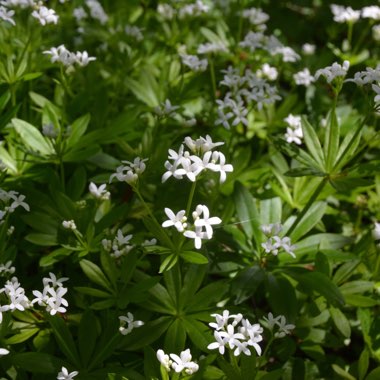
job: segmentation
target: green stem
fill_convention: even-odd
[[[229,350],[229,355],[230,361],[237,375],[240,377],[241,374],[240,369],[237,362],[235,355],[233,354],[233,350]]]
[[[213,99],[217,98],[216,97],[216,93],[217,89],[216,84],[215,70],[214,66],[214,62],[212,58],[212,56],[210,56],[209,61],[210,70],[212,86],[213,95]]]
[[[287,236],[290,236],[291,234],[302,219],[306,213],[315,201],[323,189],[328,180],[328,177],[324,177],[312,195],[307,203],[302,210],[298,215],[296,219],[291,226],[287,232]]]
[[[189,215],[193,199],[196,187],[196,181],[194,181],[191,187],[189,196],[186,209],[186,216]]]
[[[349,50],[351,50],[352,38],[353,28],[353,24],[354,23],[350,22],[348,24],[348,32],[347,36],[348,46]]]
[[[65,192],[65,177],[64,166],[62,158],[60,157],[59,165],[60,169],[60,176],[62,188],[63,192]]]

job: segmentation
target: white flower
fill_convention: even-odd
[[[373,235],[374,240],[380,240],[380,223],[376,222],[375,224],[374,222],[374,228],[372,232],[372,237]]]
[[[172,361],[170,360],[169,355],[165,354],[163,350],[161,349],[159,349],[156,354],[157,358],[160,362],[166,369],[167,371],[171,371],[170,370],[172,364]]]
[[[81,21],[83,19],[87,18],[88,16],[84,8],[82,7],[78,7],[73,9],[73,15],[77,22]]]
[[[219,330],[224,329],[227,325],[230,319],[233,319],[232,325],[235,326],[241,321],[243,317],[241,313],[235,314],[230,314],[229,310],[225,310],[220,314],[211,314],[211,316],[215,318],[216,322],[216,323],[212,322],[208,325],[218,331]]]
[[[189,349],[185,349],[187,350],[181,352],[179,356],[175,354],[170,354],[170,358],[173,360],[172,367],[173,368],[175,372],[179,373],[185,370],[185,373],[190,375],[198,371],[199,367],[196,363],[191,361],[192,357]]]
[[[281,316],[276,317],[275,318],[271,312],[269,312],[268,315],[268,317],[265,317],[263,318],[264,320],[267,324],[269,329],[272,331],[276,325],[280,317]]]
[[[8,22],[12,24],[12,25],[16,25],[15,20],[14,22],[13,18],[15,11],[6,9],[5,7],[1,6],[0,7],[0,19]]]
[[[290,334],[291,330],[295,329],[295,325],[291,324],[286,324],[286,320],[284,316],[282,315],[281,314],[278,318],[278,321],[276,322],[279,328],[279,330],[273,335],[278,338],[282,338],[286,335]]]
[[[43,285],[46,286],[49,284],[54,287],[62,287],[64,282],[70,279],[65,277],[61,278],[57,279],[57,278],[54,273],[49,272],[49,275],[50,277],[43,278]]]
[[[141,327],[145,323],[142,321],[135,321],[132,313],[128,312],[126,316],[119,316],[120,324],[119,330],[122,335],[126,335],[128,334],[135,328]],[[127,325],[126,329],[125,325]]]
[[[62,287],[58,287],[57,289],[47,286],[47,293],[50,295],[46,302],[46,309],[51,315],[55,315],[57,313],[65,313],[67,309],[63,306],[68,306],[68,301],[62,297],[67,293],[67,288]]]
[[[264,23],[269,20],[269,16],[259,8],[251,8],[243,10],[242,15],[243,17],[248,19],[251,24],[256,26]]]
[[[265,235],[269,237],[269,236],[278,235],[282,230],[282,225],[279,223],[272,223],[274,224],[262,225],[261,224],[260,228]]]
[[[287,132],[285,134],[285,138],[288,143],[292,143],[293,142],[297,144],[297,145],[301,145],[302,143],[303,133],[302,128],[298,128],[294,129],[290,128],[287,128]]]
[[[77,63],[82,67],[87,66],[91,61],[95,61],[96,59],[96,57],[90,57],[87,52],[87,51],[80,52],[78,51],[75,56],[76,58],[76,63]]]
[[[308,68],[303,69],[305,70],[300,71],[293,75],[293,78],[296,84],[299,85],[303,85],[307,87],[308,86],[315,81],[315,79],[313,75],[312,76]]]
[[[45,25],[51,23],[57,24],[59,17],[58,17],[53,9],[48,9],[48,8],[44,6],[40,6],[38,9],[33,11],[32,14],[33,17],[39,20],[40,24],[44,26]]]
[[[375,104],[376,103],[380,102],[380,87],[378,85],[374,84],[372,84],[372,89],[375,91],[376,95],[374,99]]]
[[[316,47],[315,45],[308,43],[306,43],[302,45],[302,50],[305,55],[313,55],[315,53]]]
[[[70,373],[68,371],[65,367],[62,367],[60,372],[59,372],[57,376],[57,380],[73,380],[76,375],[78,375],[79,372],[78,371],[74,371]]]
[[[0,348],[0,357],[3,356],[8,355],[10,351],[4,348]]]
[[[172,105],[170,100],[166,98],[165,102],[155,108],[155,112],[160,116],[168,116],[173,117],[177,115],[176,110],[180,108],[181,107]]]
[[[200,54],[209,54],[221,52],[227,52],[228,50],[224,43],[220,42],[208,42],[210,43],[201,44],[198,46],[197,53]]]
[[[97,20],[102,24],[105,24],[108,20],[108,16],[105,12],[101,4],[96,0],[86,0],[86,4],[90,10],[90,13],[91,17]]]
[[[64,221],[62,222],[62,226],[66,229],[76,230],[77,228],[75,222],[72,220],[68,220],[70,221]]]
[[[278,76],[278,72],[276,68],[275,67],[271,67],[269,64],[265,63],[257,72],[257,75],[260,77],[265,77],[269,80],[272,81],[276,80]]]
[[[91,182],[89,186],[89,190],[90,192],[95,198],[103,200],[108,200],[110,197],[110,192],[106,191],[106,184],[103,184],[98,187],[92,182]]]
[[[180,56],[182,60],[182,64],[188,67],[192,70],[196,72],[201,72],[206,70],[208,65],[208,63],[207,59],[199,59],[197,55],[180,54]]]
[[[230,164],[225,164],[225,159],[226,161],[224,154],[216,151],[217,152],[213,152],[211,159],[211,163],[207,164],[207,168],[215,172],[220,172],[220,183],[224,183],[226,179],[226,173],[228,172],[232,172],[234,167]],[[220,162],[217,164],[218,160]]]
[[[202,245],[202,240],[205,239],[209,239],[208,235],[207,233],[202,231],[202,228],[196,228],[195,231],[192,231],[188,230],[184,232],[184,236],[189,238],[194,239],[194,244],[196,249],[200,249]]]
[[[190,137],[189,136],[185,137],[184,142],[190,150],[194,153],[204,153],[212,150],[216,147],[219,146],[224,145],[224,142],[213,142],[211,137],[208,135],[206,135],[206,138],[202,137],[198,138],[199,139],[194,140]]]
[[[13,193],[9,195],[13,200],[8,210],[9,212],[13,212],[16,208],[20,206],[24,208],[26,211],[30,211],[30,207],[29,206],[24,200],[26,198],[25,195],[19,194],[21,195],[16,195],[16,193]]]
[[[187,219],[185,215],[186,211],[184,210],[179,211],[177,214],[173,214],[175,213],[170,209],[165,207],[165,212],[169,219],[161,224],[165,228],[172,226],[176,228],[178,232],[183,232],[187,226],[187,222],[186,224]]]
[[[380,20],[380,7],[378,6],[372,5],[374,6],[367,6],[361,9],[361,17],[364,18],[368,18],[376,20]]]
[[[220,354],[223,355],[225,351],[225,346],[227,343],[227,341],[222,338],[219,331],[214,331],[214,337],[216,341],[212,343],[207,346],[207,349],[211,350],[216,349],[218,349]]]
[[[0,267],[0,274],[4,273],[8,273],[13,274],[15,271],[15,267],[12,266],[12,261],[9,260],[6,264],[1,264]]]
[[[380,25],[374,25],[372,28],[372,35],[375,41],[380,41]]]
[[[334,16],[334,21],[340,23],[353,23],[359,20],[361,14],[360,10],[354,10],[350,7],[345,7],[340,5],[332,4],[330,8]]]
[[[213,233],[212,225],[220,224],[223,221],[218,217],[209,217],[209,210],[207,206],[203,205],[197,205],[196,210],[193,214],[194,222],[194,224],[196,228],[200,227],[204,227],[206,230],[206,232],[208,239],[212,239]],[[204,217],[200,218],[201,214]]]
[[[328,83],[331,83],[335,78],[340,77],[345,77],[349,68],[350,64],[349,61],[345,60],[342,65],[341,65],[336,62],[334,62],[332,66],[328,66],[322,69],[317,70],[315,77],[316,81],[321,75],[325,77]]]

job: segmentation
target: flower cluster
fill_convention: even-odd
[[[261,355],[262,350],[259,344],[257,344],[263,340],[262,334],[264,329],[258,324],[251,324],[248,319],[244,319],[241,313],[235,315],[231,314],[228,310],[224,310],[222,314],[213,314],[210,316],[215,317],[216,322],[208,323],[214,330],[214,337],[216,341],[208,345],[209,350],[218,349],[220,354],[223,355],[226,347],[231,350],[236,357],[243,353],[249,357],[251,354],[249,347],[253,347],[258,355]]]
[[[0,209],[0,225],[4,223],[6,215],[13,213],[17,208],[21,206],[23,208],[27,211],[30,211],[30,207],[25,201],[25,195],[20,194],[16,191],[12,190],[8,192],[0,188],[0,200],[3,204],[3,209]]]
[[[196,177],[206,170],[209,170],[220,173],[220,184],[226,181],[226,172],[233,172],[233,166],[230,164],[226,164],[226,159],[223,153],[218,151],[212,151],[215,147],[225,144],[221,142],[214,143],[209,135],[205,138],[201,137],[198,139],[194,140],[190,137],[186,137],[183,144],[182,144],[177,152],[169,148],[169,154],[168,159],[164,165],[167,170],[162,177],[162,183],[172,176],[177,179],[181,179],[185,176],[192,182],[196,182]],[[184,144],[188,147],[190,151],[186,150]]]
[[[296,257],[293,251],[295,247],[291,243],[291,239],[288,237],[280,237],[279,235],[282,230],[282,225],[279,223],[273,223],[275,224],[263,225],[260,227],[265,236],[268,238],[266,242],[261,244],[264,249],[266,253],[270,253],[276,256],[280,250],[283,250],[294,258]]]
[[[16,311],[14,310],[24,311],[25,309],[30,307],[30,302],[25,294],[25,290],[20,284],[17,277],[12,277],[11,281],[7,281],[3,288],[0,289],[0,293],[4,293],[9,301],[9,303],[4,305],[0,306],[0,324],[3,318],[2,313],[8,311]]]
[[[263,9],[257,8],[250,8],[242,11],[242,17],[248,19],[251,25],[258,27],[259,27],[260,30],[266,29],[265,28],[264,24],[269,20],[269,15],[266,13],[261,10]]]
[[[299,60],[300,56],[291,48],[283,45],[278,38],[273,35],[267,36],[261,31],[255,32],[249,31],[242,42],[238,43],[241,47],[249,49],[251,53],[259,49],[264,50],[272,56],[281,55],[283,62],[295,62]]]
[[[54,10],[47,7],[43,5],[41,1],[28,0],[2,0],[0,8],[0,19],[8,22],[15,26],[16,24],[13,18],[15,11],[9,8],[19,7],[24,8],[29,8],[33,9],[31,16],[38,20],[40,24],[44,26],[48,24],[58,24],[59,17]]]
[[[310,86],[315,80],[315,79],[313,75],[312,76],[309,69],[307,68],[304,69],[294,74],[293,77],[294,80],[297,85],[302,85],[306,87]]]
[[[63,286],[63,282],[68,280],[68,278],[63,278],[57,279],[53,273],[49,273],[49,277],[43,278],[43,283],[44,287],[42,292],[35,290],[32,293],[36,298],[31,301],[32,304],[36,303],[40,306],[44,306],[51,315],[55,315],[58,311],[58,313],[65,313],[68,302],[63,297],[67,292],[68,289]]]
[[[128,335],[135,328],[136,328],[140,327],[144,325],[144,321],[135,321],[132,313],[128,312],[126,316],[119,316],[120,325],[119,330],[122,335]]]
[[[108,16],[104,10],[100,2],[96,0],[86,0],[85,3],[89,10],[91,18],[92,18],[98,21],[102,24],[105,24],[108,20]]]
[[[346,7],[339,5],[333,4],[329,6],[333,14],[334,18],[333,18],[335,22],[340,23],[353,23],[359,20],[361,13],[359,10],[354,10],[350,7]]]
[[[139,176],[145,171],[146,167],[145,162],[149,159],[141,159],[140,157],[136,157],[133,162],[127,161],[122,161],[122,163],[127,165],[122,165],[116,168],[116,172],[111,175],[109,180],[110,184],[114,178],[121,182],[126,182],[131,185],[135,185],[137,183]]]
[[[345,80],[345,82],[353,82],[359,86],[363,86],[367,84],[371,84],[372,89],[376,94],[375,98],[374,99],[375,103],[376,103],[380,102],[380,89],[379,85],[380,79],[380,65],[378,65],[375,69],[368,67],[363,71],[357,72],[354,74],[354,78],[350,78]]]
[[[191,17],[198,17],[208,12],[210,8],[201,0],[196,0],[195,3],[189,4],[185,4],[181,6],[177,9],[170,4],[166,3],[158,5],[157,10],[158,14],[165,19],[172,20],[176,15],[181,19]]]
[[[288,125],[287,130],[285,134],[285,138],[288,143],[292,143],[293,142],[297,144],[297,145],[301,145],[302,143],[303,134],[301,121],[301,117],[302,116],[289,114],[284,120],[287,124]]]
[[[165,212],[169,219],[161,224],[165,228],[173,226],[187,238],[194,239],[195,248],[200,249],[202,244],[202,240],[210,240],[213,235],[213,230],[212,225],[221,224],[221,219],[217,217],[210,217],[209,210],[207,206],[203,205],[197,205],[195,210],[192,215],[194,221],[192,229],[190,228],[187,222],[187,218],[185,214],[185,210],[181,210],[176,215],[170,208],[165,208]]]
[[[132,250],[134,246],[129,244],[129,241],[132,239],[133,235],[131,234],[124,236],[122,230],[118,228],[117,234],[113,240],[104,239],[102,240],[102,244],[105,250],[109,252],[110,252],[111,257],[115,258],[119,258],[124,255],[125,255]]]
[[[207,69],[208,63],[207,59],[199,59],[199,57],[195,55],[190,55],[182,53],[180,53],[181,61],[182,59],[182,64],[190,68],[192,71],[197,72],[205,71]]]
[[[288,324],[287,325],[285,316],[281,315],[274,317],[272,313],[269,313],[267,318],[265,317],[263,318],[268,328],[272,333],[275,338],[282,338],[289,334],[295,327],[296,326],[292,324]],[[276,329],[275,333],[274,329]]]
[[[380,7],[374,5],[370,6],[366,6],[359,10],[355,10],[351,7],[346,7],[339,5],[333,4],[329,6],[334,17],[333,18],[335,22],[340,23],[351,23],[351,24],[356,22],[361,18],[365,19],[380,20]]]
[[[90,57],[86,51],[81,52],[77,51],[76,53],[70,52],[63,44],[57,47],[53,47],[49,50],[44,51],[43,53],[51,56],[51,63],[57,62],[61,63],[67,67],[72,68],[75,63],[82,67],[87,66],[91,61],[95,61],[97,59],[94,57]]]
[[[345,60],[342,65],[341,65],[336,62],[335,62],[330,66],[317,70],[318,71],[315,73],[315,77],[316,81],[320,76],[326,77],[325,78],[328,83],[332,83],[336,78],[344,78],[346,75],[350,66],[350,65],[349,61]]]
[[[241,123],[247,126],[248,122],[247,116],[248,110],[254,103],[260,111],[264,104],[272,104],[281,98],[277,93],[277,88],[269,84],[264,76],[271,80],[277,79],[277,72],[274,67],[264,66],[255,73],[250,70],[246,70],[243,76],[240,75],[238,70],[230,66],[227,70],[223,70],[224,77],[220,84],[229,88],[223,100],[217,100],[218,108],[218,118],[215,123],[217,125],[223,125],[226,129],[230,129],[231,125],[235,126]]]
[[[142,41],[144,37],[142,33],[142,29],[136,26],[130,25],[126,25],[124,30],[126,35],[131,37],[135,39],[138,42]]]
[[[185,372],[186,375],[191,375],[198,371],[199,367],[198,364],[192,361],[192,356],[189,349],[182,351],[179,356],[175,354],[171,353],[172,354],[167,355],[163,350],[159,349],[156,355],[161,364],[168,372],[172,369],[177,373]]]

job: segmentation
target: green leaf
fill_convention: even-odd
[[[301,122],[302,126],[304,140],[307,147],[310,153],[315,160],[318,164],[322,172],[324,171],[325,163],[324,161],[323,150],[318,137],[314,129],[310,124],[306,118],[306,117],[302,116]]]
[[[93,353],[98,336],[98,327],[97,320],[92,310],[86,310],[83,314],[79,325],[78,334],[78,346],[82,361],[84,367],[86,367],[90,361]]]
[[[136,97],[147,105],[151,107],[155,107],[159,105],[159,99],[154,88],[158,85],[152,75],[147,72],[144,73],[147,75],[142,75],[139,80],[135,80],[131,78],[124,78],[125,84],[127,88],[131,90]]]
[[[66,141],[67,143],[67,147],[70,148],[74,146],[79,141],[81,137],[86,131],[91,118],[89,114],[87,114],[77,119],[72,123],[71,128],[71,132],[69,136]]]
[[[347,318],[342,312],[340,309],[331,306],[329,310],[330,310],[330,314],[335,325],[338,330],[345,338],[349,338],[351,335],[351,330],[349,322]]]
[[[365,379],[366,380],[378,380],[380,377],[380,367],[377,367],[377,368],[371,371]]]
[[[192,251],[184,251],[180,253],[180,256],[186,261],[190,263],[197,264],[206,264],[208,263],[208,259],[202,254],[198,252]]]
[[[325,297],[327,301],[334,305],[344,305],[344,299],[338,287],[325,275],[319,272],[303,271],[294,270],[289,268],[285,270],[290,276],[300,283],[301,287],[307,289],[315,291]]]
[[[358,364],[358,370],[359,380],[363,380],[368,370],[369,364],[370,354],[368,349],[366,347],[362,352],[359,359]]]
[[[91,281],[103,287],[108,290],[112,293],[113,291],[111,283],[109,281],[100,268],[95,264],[88,260],[84,259],[82,259],[79,263],[82,269],[85,274],[90,280]]]
[[[40,258],[39,265],[42,267],[46,267],[50,266],[59,261],[62,260],[72,254],[72,251],[65,248],[59,248],[54,250],[48,254]],[[50,244],[53,245],[55,244]]]
[[[164,352],[180,352],[184,349],[186,338],[186,331],[184,325],[183,320],[179,319],[175,319],[168,329],[166,333],[164,344]]]
[[[165,271],[169,271],[170,269],[174,267],[178,260],[178,255],[174,253],[169,255],[163,260],[163,261],[159,269],[159,273],[164,273]]]
[[[261,224],[281,223],[282,219],[282,203],[280,198],[278,197],[274,197],[276,198],[267,199],[260,201],[260,216]]]
[[[361,294],[374,289],[374,283],[369,281],[363,281],[357,280],[359,281],[353,281],[345,283],[339,287],[343,295],[359,293],[361,293]]]
[[[233,279],[231,283],[231,293],[234,298],[234,304],[237,305],[252,297],[255,293],[258,288],[265,278],[265,273],[263,269],[259,265],[255,265],[255,266],[247,268],[239,272]]]
[[[294,322],[296,318],[298,311],[298,307],[296,295],[293,287],[289,281],[285,277],[281,276],[277,277],[270,273],[269,272],[267,279],[267,286],[269,294],[268,300],[272,310],[277,315],[284,315],[289,323]]]
[[[380,304],[380,302],[379,301],[365,296],[353,294],[346,294],[344,297],[346,303],[349,305],[357,307],[372,307]]]
[[[33,373],[41,373],[52,374],[56,375],[57,371],[62,365],[62,360],[59,359],[51,355],[46,353],[34,352],[29,352],[25,353],[17,353],[11,356],[11,360],[14,365],[23,369],[29,371]]]
[[[292,177],[315,176],[316,177],[323,177],[327,174],[324,172],[311,167],[304,167],[300,167],[294,168],[284,173],[285,176]]]
[[[96,289],[88,287],[74,287],[75,290],[83,294],[101,298],[108,298],[112,296],[110,293]]]
[[[190,339],[194,344],[198,348],[203,351],[205,350],[207,346],[211,343],[210,336],[210,330],[205,324],[200,322],[195,319],[190,317],[183,318],[183,324]]]
[[[258,380],[279,380],[281,377],[284,371],[284,369],[279,369],[272,371],[269,373],[262,374],[264,375],[259,377],[258,376]]]
[[[247,188],[237,181],[234,188],[234,198],[238,219],[241,223],[241,226],[246,234],[248,239],[250,240],[254,239],[257,248],[259,244],[262,240],[262,233],[260,229],[260,223],[261,225],[260,216],[256,208],[255,200],[249,192]]]
[[[4,93],[0,98],[0,113],[4,110],[7,104],[11,98],[11,94],[9,90],[8,90],[4,92]]]
[[[347,372],[339,366],[336,364],[332,364],[332,367],[335,372],[342,378],[348,380],[356,380],[355,377],[354,377]]]
[[[336,115],[335,108],[330,112],[325,133],[324,150],[325,159],[326,163],[326,171],[330,171],[333,167],[338,155],[339,147],[340,127]]]
[[[21,332],[16,334],[5,340],[5,343],[10,345],[15,344],[21,343],[27,340],[40,331],[40,329],[38,328],[27,328],[29,329],[25,329],[21,330]]]
[[[313,204],[302,218],[290,235],[292,242],[295,242],[308,233],[316,224],[320,222],[320,221],[324,215],[327,205],[325,202],[320,201]]]
[[[54,246],[58,244],[57,239],[57,235],[53,235],[40,233],[31,233],[25,236],[25,240],[26,240],[34,244],[41,246]]]
[[[37,128],[30,124],[22,120],[14,118],[12,119],[12,123],[15,129],[20,136],[21,139],[26,146],[35,151],[37,151],[46,156],[54,154],[54,149],[52,145],[46,140]]]
[[[61,317],[57,316],[48,316],[47,319],[51,326],[58,345],[63,354],[76,366],[79,368],[80,366],[79,359],[79,355],[71,333],[68,327]]]

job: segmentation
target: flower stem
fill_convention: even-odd
[[[216,83],[215,70],[214,66],[214,62],[212,58],[213,57],[210,57],[209,62],[211,78],[212,85],[213,99],[217,98],[216,97],[216,90],[217,92]]]
[[[187,203],[186,211],[186,215],[189,215],[193,199],[195,191],[196,186],[196,182],[195,180],[192,184],[190,191],[189,196]]]

